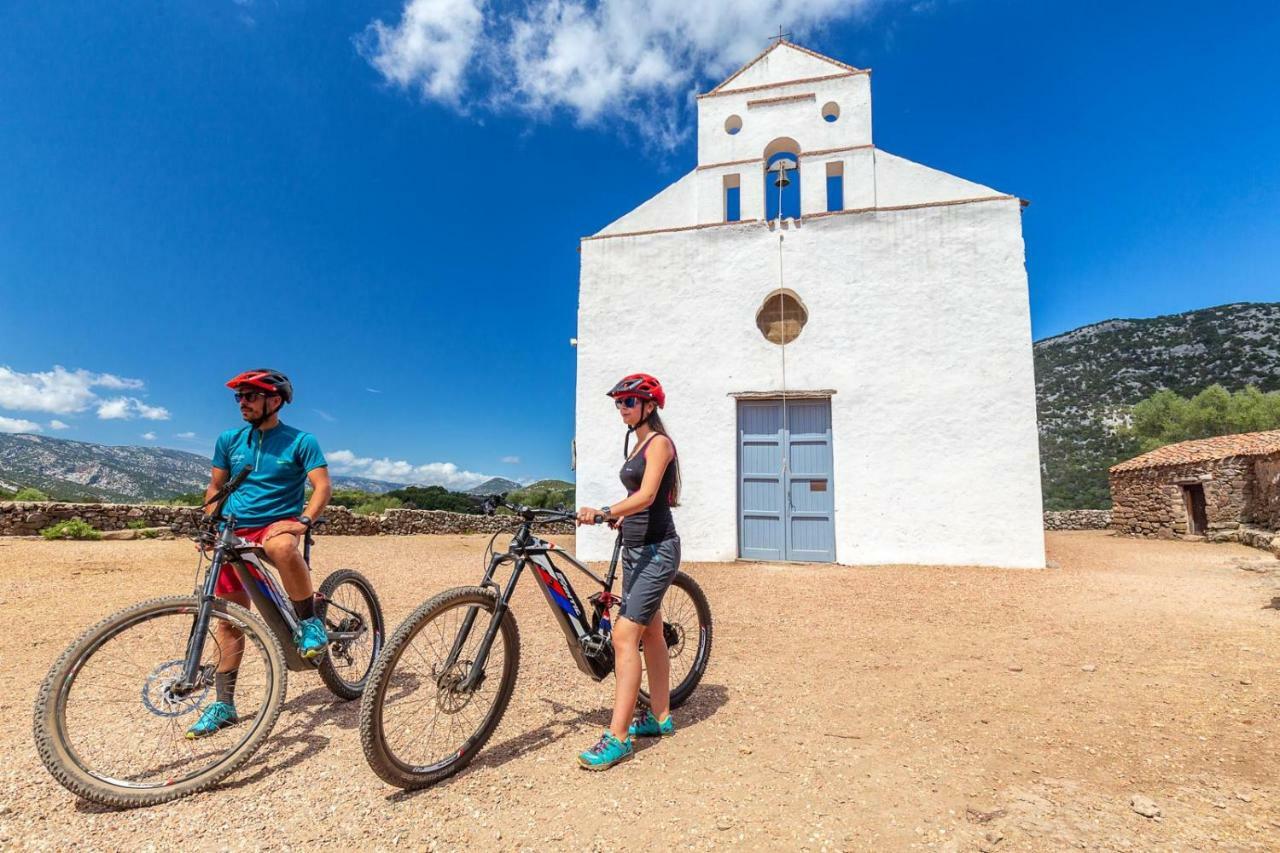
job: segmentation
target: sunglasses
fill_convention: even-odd
[[[615,399],[615,406],[620,409],[625,408],[633,408],[642,404],[643,400],[637,397],[631,396],[628,397]]]
[[[247,401],[254,402],[267,396],[266,392],[260,391],[249,391],[247,392],[235,392],[234,397],[237,402]]]

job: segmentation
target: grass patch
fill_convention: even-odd
[[[66,539],[71,540],[97,540],[101,538],[101,533],[91,525],[79,518],[75,518],[57,523],[41,530],[40,535],[48,540]]]

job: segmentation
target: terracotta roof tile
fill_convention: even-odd
[[[1280,452],[1280,430],[1228,435],[1182,442],[1164,446],[1111,467],[1110,472],[1120,472],[1222,459],[1238,456],[1254,456]]]

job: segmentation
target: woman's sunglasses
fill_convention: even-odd
[[[631,396],[623,398],[615,398],[615,406],[620,409],[625,408],[633,408],[640,405],[642,402],[641,398]]]

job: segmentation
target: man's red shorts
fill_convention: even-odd
[[[221,572],[215,588],[215,595],[225,597],[229,594],[246,592],[234,568],[226,565]],[[280,519],[264,526],[252,528],[239,528],[234,531],[236,535],[250,542],[257,544],[262,544],[266,535],[274,525],[284,521],[298,521],[296,517],[285,519]]]

